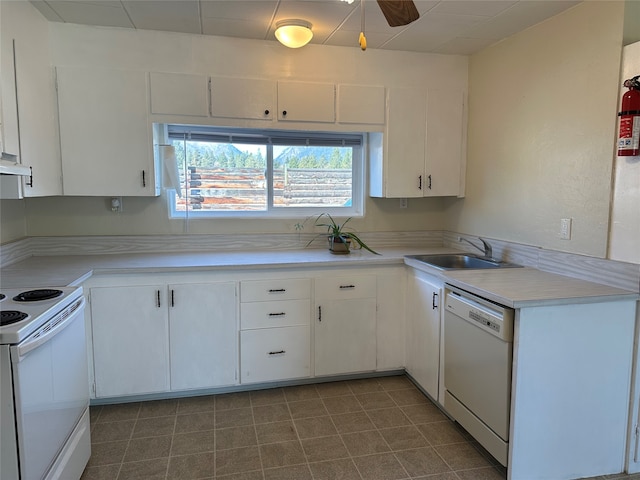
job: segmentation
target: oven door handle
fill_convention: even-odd
[[[82,297],[70,305],[57,314],[46,324],[44,330],[42,327],[38,330],[26,340],[18,345],[11,348],[12,352],[11,356],[13,363],[19,363],[31,351],[37,348],[48,341],[56,335],[61,332],[74,321],[76,317],[82,313],[86,298]],[[52,325],[54,326],[47,329],[46,325]]]

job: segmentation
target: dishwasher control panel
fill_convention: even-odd
[[[480,328],[506,341],[512,341],[513,335],[513,330],[514,310],[494,303],[482,298],[461,290],[449,286],[446,291],[445,302],[445,309],[459,317],[466,320]]]
[[[493,330],[498,333],[500,333],[503,323],[491,320],[490,316],[483,312],[471,309],[468,313],[468,317],[472,320],[481,324]]]

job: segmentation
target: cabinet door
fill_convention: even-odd
[[[426,133],[426,188],[423,189],[425,196],[453,196],[462,194],[461,183],[461,174],[465,156],[464,99],[463,91],[455,90],[429,90],[427,102]]]
[[[237,356],[238,330],[235,283],[231,282],[222,283],[169,285],[169,315],[171,390],[180,390],[231,385],[237,382]]]
[[[277,86],[278,90],[278,121],[285,121],[316,122],[329,123],[335,123],[335,84],[322,83],[290,82],[279,81]]]
[[[406,299],[406,271],[407,267],[401,266],[377,275],[377,359],[376,370],[403,369],[406,364],[406,327],[405,323]]]
[[[379,124],[381,125],[385,123],[385,109],[386,105],[385,90],[385,86],[373,86],[340,84],[338,87],[337,99],[338,111],[338,123],[345,123],[370,124]]]
[[[276,106],[276,88],[275,81],[269,80],[212,76],[210,80],[211,98],[211,115],[215,117],[268,120],[273,120]]]
[[[419,88],[395,88],[389,90],[389,101],[385,143],[384,148],[383,174],[375,177],[384,182],[382,191],[385,198],[411,197],[422,197],[427,180],[424,176],[426,115],[426,90]]]
[[[202,75],[151,72],[149,78],[150,82],[151,114],[165,114],[208,117],[208,80],[206,76]]]
[[[90,291],[96,397],[110,397],[169,391],[169,357],[168,312],[164,285],[119,287],[94,287]]]
[[[372,371],[376,369],[376,298],[357,298],[351,299],[318,301],[316,308],[315,331],[315,375],[326,375]]]
[[[415,275],[409,275],[407,298],[408,302],[407,313],[408,320],[407,335],[407,371],[432,398],[437,400],[438,396],[440,357],[440,305],[442,290],[438,283],[432,282],[421,276]]]
[[[2,2],[0,8],[3,12],[0,29],[2,91],[5,122],[5,137],[6,145],[3,151],[19,155],[19,162],[32,168],[34,182],[28,177],[2,177],[2,198],[11,198],[58,195],[62,195],[61,169],[57,123],[56,101],[54,77],[49,55],[49,30],[47,21],[29,2]]]
[[[153,196],[157,194],[152,152],[151,126],[148,120],[147,77],[146,72],[70,67],[57,67],[57,75],[61,149],[62,154],[63,188],[64,195],[109,196]]]

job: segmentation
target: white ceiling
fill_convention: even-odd
[[[276,22],[285,19],[303,19],[312,23],[314,36],[311,43],[329,45],[358,47],[358,38],[361,26],[361,0],[356,0],[351,5],[339,0],[29,0],[49,21],[68,23],[237,37],[275,41],[274,28]],[[365,0],[365,30],[368,48],[468,55],[544,20],[581,2],[575,0],[414,0],[421,18],[405,27],[389,27],[375,0]]]

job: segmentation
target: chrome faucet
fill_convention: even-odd
[[[479,247],[468,239],[462,237],[458,237],[458,242],[466,242],[483,253],[485,258],[491,260],[493,259],[492,252],[492,248],[490,244],[485,240],[479,236],[478,238],[482,243],[484,248]]]

